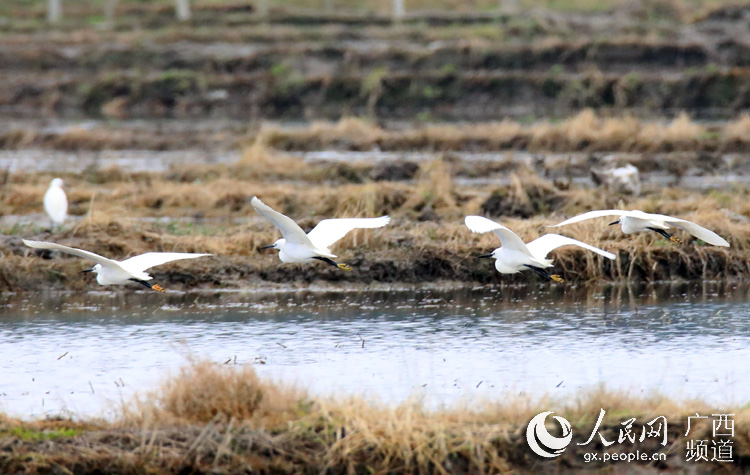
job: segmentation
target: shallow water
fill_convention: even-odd
[[[232,152],[194,149],[163,151],[140,150],[76,151],[72,152],[38,149],[0,150],[0,170],[7,170],[11,173],[31,171],[81,173],[88,169],[107,169],[115,167],[132,172],[150,172],[163,173],[182,166],[213,164],[230,164],[238,162],[241,156],[240,152]],[[370,163],[408,161],[422,163],[441,157],[439,153],[406,151],[400,152],[385,152],[377,150],[361,152],[351,151],[326,150],[320,151],[290,153],[309,163]],[[696,169],[687,170],[679,180],[680,188],[695,190],[724,189],[728,186],[747,185],[750,181],[750,176],[743,167],[732,171],[723,170],[712,174]],[[513,151],[484,153],[472,152],[456,152],[451,154],[465,164],[480,163],[502,163],[508,166],[534,169],[540,155],[525,152]],[[511,183],[511,177],[507,174],[496,174],[492,176],[458,176],[453,179],[455,183],[462,186],[507,185]],[[676,177],[669,171],[641,171],[641,179],[645,187],[662,187],[676,184]],[[588,168],[589,154],[577,153],[562,154],[546,154],[546,160],[553,164],[561,162],[576,163],[584,169]],[[580,176],[570,176],[571,182],[583,186],[595,186],[588,172]],[[726,163],[744,163],[748,161],[745,155],[729,154],[724,157]],[[301,181],[289,180],[290,184],[305,184]],[[544,174],[545,169],[538,169],[539,174]],[[635,160],[638,155],[632,154]]]
[[[130,401],[134,393],[150,390],[169,372],[175,373],[190,358],[205,358],[219,363],[254,365],[260,375],[297,384],[316,394],[354,394],[395,403],[417,395],[433,406],[474,398],[495,399],[509,395],[566,397],[602,385],[637,395],[658,392],[677,399],[694,397],[717,403],[743,403],[749,398],[750,379],[745,377],[750,348],[750,293],[747,288],[718,283],[699,285],[583,288],[565,287],[470,289],[450,291],[307,292],[151,293],[144,292],[31,295],[7,295],[0,298],[0,410],[24,417],[63,414],[78,416],[113,416],[121,401]]]
[[[175,167],[191,165],[220,164],[233,163],[238,161],[240,157],[239,153],[231,152],[219,152],[190,150],[168,151],[134,150],[80,151],[63,151],[36,149],[25,149],[21,150],[0,150],[0,170],[6,170],[10,173],[35,171],[40,172],[50,172],[81,173],[88,169],[108,169],[116,166],[131,173],[142,172],[166,172]]]

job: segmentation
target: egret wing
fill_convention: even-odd
[[[557,224],[549,227],[558,227],[576,223],[582,221],[595,218],[611,216],[633,216],[634,212],[630,211],[620,210],[599,210],[595,211],[591,211],[574,217]]]
[[[120,262],[121,266],[133,272],[142,272],[150,268],[174,261],[186,259],[193,259],[205,256],[209,256],[212,254],[192,253],[155,252],[150,252],[135,256]]]
[[[723,238],[716,233],[710,230],[692,222],[676,218],[673,218],[666,216],[665,222],[674,227],[682,229],[699,239],[716,246],[730,247],[730,244]]]
[[[322,249],[326,249],[339,240],[352,230],[362,228],[378,228],[387,225],[390,221],[390,216],[383,216],[376,218],[357,218],[327,219],[320,221],[307,235],[315,247]]]
[[[484,233],[492,231],[497,235],[501,242],[503,248],[520,251],[532,256],[526,245],[521,238],[508,228],[486,218],[479,216],[467,216],[465,219],[466,226],[474,233]]]
[[[279,229],[287,243],[313,246],[305,231],[290,218],[272,209],[256,197],[252,197],[251,204],[258,213],[267,219]]]
[[[23,242],[26,246],[37,249],[57,250],[93,261],[104,266],[111,266],[120,267],[118,262],[88,251],[69,247],[55,243],[29,240],[23,240]]]
[[[568,237],[556,234],[546,234],[526,244],[527,247],[533,256],[540,260],[544,260],[551,251],[557,248],[568,245],[574,245],[594,252],[612,260],[616,259],[616,255],[582,242]]]

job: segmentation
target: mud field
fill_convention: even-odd
[[[319,21],[304,23],[303,16],[275,10],[268,21],[260,24],[250,5],[246,9],[197,3],[193,24],[183,26],[171,21],[169,9],[150,9],[144,4],[124,1],[111,29],[96,28],[99,10],[71,7],[67,23],[51,31],[43,26],[43,10],[17,9],[7,21],[0,42],[0,72],[3,76],[0,110],[14,119],[47,117],[128,119],[167,118],[258,120],[264,119],[309,120],[368,115],[379,120],[496,120],[502,118],[564,117],[587,106],[643,116],[673,116],[683,111],[700,120],[729,119],[750,106],[750,50],[742,38],[748,27],[746,7],[730,6],[709,10],[667,1],[649,2],[629,1],[602,12],[549,11],[537,8],[510,13],[453,14],[438,22],[433,14],[416,14],[396,27],[377,14],[355,15],[352,22],[341,16],[306,16]]]

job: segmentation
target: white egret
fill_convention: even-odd
[[[560,247],[568,245],[574,245],[594,252],[612,260],[617,257],[613,254],[574,239],[556,234],[547,234],[525,244],[521,238],[508,228],[481,216],[466,216],[465,221],[466,226],[474,233],[494,232],[501,241],[502,247],[496,249],[491,253],[479,256],[481,258],[496,258],[495,265],[498,272],[505,274],[512,274],[531,269],[546,278],[558,282],[564,281],[559,275],[552,275],[545,269],[553,266],[553,260],[545,258],[551,251]]]
[[[329,247],[342,238],[352,230],[362,228],[378,228],[387,225],[390,221],[390,216],[383,216],[376,218],[360,218],[326,219],[319,222],[307,235],[302,228],[290,218],[272,209],[256,197],[252,197],[251,203],[257,212],[267,219],[281,231],[283,237],[271,245],[261,247],[260,249],[279,249],[279,257],[282,262],[310,262],[314,259],[322,261],[339,268],[348,271],[353,270],[347,264],[337,263],[332,260],[338,256],[331,253]]]
[[[147,283],[153,278],[144,270],[173,261],[185,259],[192,259],[210,255],[212,254],[157,252],[150,252],[132,257],[122,261],[112,260],[88,251],[73,248],[49,242],[22,240],[26,246],[37,249],[57,250],[96,262],[96,266],[81,272],[93,272],[97,274],[97,282],[102,286],[115,285],[122,285],[132,281],[143,285],[158,292],[165,292],[159,284],[151,284]]]
[[[65,219],[66,219],[68,207],[68,203],[66,195],[63,189],[63,180],[59,178],[56,178],[51,181],[50,185],[45,194],[43,200],[45,211],[52,221],[53,225],[62,225]]]
[[[671,227],[681,229],[709,244],[726,247],[731,246],[727,241],[714,232],[689,221],[664,215],[647,213],[637,210],[628,211],[624,210],[599,210],[585,213],[562,222],[551,227],[557,227],[575,223],[586,220],[600,217],[619,216],[618,220],[609,224],[612,225],[620,224],[624,234],[653,231],[674,242],[681,244],[681,240],[666,232]]]

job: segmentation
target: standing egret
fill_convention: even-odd
[[[321,221],[307,234],[290,218],[272,209],[256,197],[252,197],[251,203],[257,212],[267,219],[281,231],[283,237],[271,245],[261,247],[260,249],[279,249],[279,257],[282,262],[310,262],[314,259],[322,261],[346,271],[352,271],[351,267],[343,263],[337,263],[332,260],[338,256],[331,253],[329,247],[342,238],[352,230],[362,228],[378,228],[387,225],[390,221],[390,216],[383,216],[376,218],[360,218],[326,219]]]
[[[568,245],[574,245],[594,252],[612,260],[617,257],[613,254],[574,239],[556,234],[547,234],[525,244],[521,238],[508,228],[481,216],[467,216],[464,223],[474,233],[494,232],[501,241],[502,247],[496,249],[491,253],[479,256],[479,258],[496,258],[495,265],[498,272],[505,274],[513,274],[529,269],[533,270],[545,278],[558,282],[564,282],[560,275],[552,275],[545,270],[553,265],[553,260],[545,258],[551,251],[560,247]]]
[[[81,272],[93,272],[97,274],[97,282],[102,286],[115,285],[122,285],[132,281],[143,285],[158,292],[166,292],[159,284],[150,284],[146,282],[153,278],[144,270],[173,261],[185,259],[192,259],[212,255],[210,254],[158,252],[150,252],[132,257],[122,261],[112,260],[88,251],[73,248],[49,242],[22,240],[26,246],[37,249],[56,250],[94,261],[98,263],[92,268]]]
[[[712,231],[689,221],[664,215],[646,213],[639,210],[628,211],[624,210],[600,210],[585,213],[562,222],[551,227],[557,227],[575,223],[586,220],[600,217],[619,216],[618,220],[609,224],[612,225],[620,224],[624,234],[653,231],[674,242],[681,244],[681,240],[671,235],[666,231],[672,227],[681,229],[709,244],[725,247],[731,246],[727,241]]]
[[[49,187],[44,196],[44,200],[43,200],[45,211],[52,221],[53,225],[62,225],[65,219],[66,219],[68,207],[68,203],[66,195],[62,187],[63,185],[63,180],[59,178],[55,178],[51,182]]]

